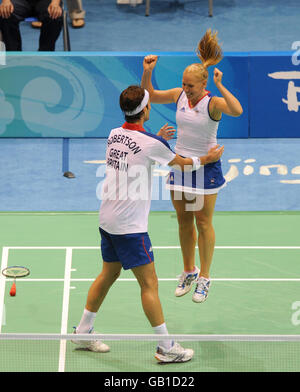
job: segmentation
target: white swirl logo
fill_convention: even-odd
[[[93,131],[101,122],[103,115],[103,100],[101,92],[97,89],[94,82],[89,75],[86,69],[68,59],[62,58],[53,59],[37,57],[22,59],[22,66],[28,67],[32,67],[33,78],[26,83],[20,95],[20,106],[23,121],[30,130],[40,136],[65,137],[77,137],[83,136],[88,132]]]

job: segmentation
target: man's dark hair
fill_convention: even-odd
[[[130,112],[135,110],[141,103],[143,99],[145,94],[145,90],[139,86],[135,85],[132,85],[127,88],[121,93],[119,103],[120,103],[120,107],[123,112]],[[142,111],[132,116],[129,116],[125,114],[125,120],[130,123],[136,122],[136,121],[140,120],[143,115],[143,111]]]

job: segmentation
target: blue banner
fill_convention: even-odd
[[[92,53],[68,54],[8,53],[6,57],[6,65],[0,66],[0,137],[61,137],[65,138],[88,137],[107,137],[111,129],[121,125],[124,119],[119,107],[119,95],[129,84],[140,84],[144,54],[136,53],[108,54]],[[245,54],[227,54],[217,67],[223,72],[223,83],[241,102],[244,112],[240,118],[234,118],[224,115],[219,127],[219,138],[244,138],[249,136],[248,103],[248,53]],[[182,73],[186,66],[199,60],[194,53],[169,53],[161,54],[153,75],[153,85],[159,89],[168,89],[181,86]],[[153,105],[150,120],[144,125],[147,130],[156,133],[163,124],[175,125],[175,117],[176,105]],[[213,67],[211,67],[208,88],[215,95],[220,95],[213,81]]]
[[[300,66],[291,53],[282,54],[270,53],[252,53],[249,57],[249,101],[250,137],[259,138],[281,138],[300,137]]]
[[[107,137],[111,129],[123,123],[123,116],[119,107],[119,95],[129,84],[139,84],[142,76],[142,65],[144,54],[131,53],[115,54],[92,53],[76,54],[22,54],[6,54],[6,65],[0,65],[0,137]],[[223,73],[223,83],[240,101],[244,110],[243,115],[238,118],[234,118],[224,115],[220,124],[218,134],[219,138],[269,138],[287,138],[300,137],[300,68],[292,53],[227,53],[217,66]],[[182,73],[186,66],[198,60],[196,55],[188,53],[164,53],[159,56],[157,65],[153,73],[153,86],[158,89],[168,89],[181,86]],[[150,120],[144,125],[148,131],[156,133],[161,126],[167,122],[175,127],[175,118],[176,104],[164,105],[153,104]],[[214,95],[221,96],[213,81],[213,67],[209,67],[208,89]]]

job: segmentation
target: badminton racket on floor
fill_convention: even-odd
[[[10,290],[10,296],[15,296],[16,294],[16,280],[17,278],[21,278],[29,275],[30,273],[29,269],[25,267],[21,266],[11,266],[2,270],[2,274],[6,277],[11,278],[13,279],[13,283]]]

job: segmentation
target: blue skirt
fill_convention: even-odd
[[[198,170],[194,171],[186,172],[179,171],[172,168],[168,176],[166,184],[166,188],[170,190],[178,191],[187,193],[200,194],[213,194],[218,193],[218,191],[226,185],[226,181],[223,176],[220,159],[219,161],[202,166]]]

